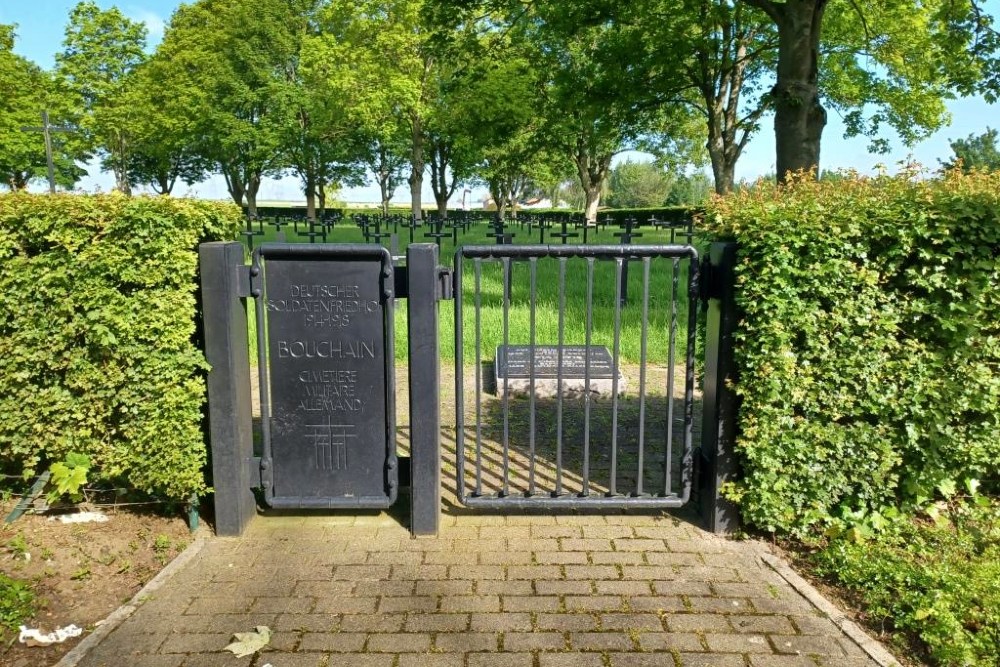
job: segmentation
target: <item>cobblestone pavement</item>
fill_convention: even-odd
[[[667,515],[552,516],[444,516],[439,538],[412,538],[396,518],[381,513],[364,516],[258,516],[242,538],[211,538],[202,551],[81,660],[80,667],[408,667],[730,667],[868,666],[876,664],[760,559],[761,547],[757,543],[728,541],[703,532],[690,522]],[[246,632],[262,624],[273,630],[269,650],[241,659],[222,651],[236,632]]]

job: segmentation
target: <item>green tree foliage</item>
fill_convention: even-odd
[[[949,142],[954,155],[949,161],[939,161],[946,171],[960,167],[963,172],[968,173],[973,170],[992,171],[1000,171],[1000,150],[997,145],[998,131],[987,127],[987,131],[979,135],[971,134],[965,139],[960,139]]]
[[[663,206],[672,188],[672,178],[654,163],[624,161],[613,168],[610,176],[607,203],[611,208],[637,208]]]
[[[133,150],[133,126],[139,118],[138,110],[130,104],[127,95],[130,73],[145,60],[146,29],[142,23],[129,20],[116,8],[102,10],[92,0],[78,3],[71,12],[61,53],[56,55],[56,73],[62,87],[70,96],[75,109],[79,132],[78,139],[86,151],[96,151],[102,162],[102,167],[115,175],[117,189],[126,194],[131,192],[130,166]]]
[[[300,55],[300,46],[306,13],[302,3],[310,1],[265,0],[249,3],[238,0],[200,0],[193,4],[180,6],[172,19],[157,53],[169,65],[160,70],[167,78],[162,84],[176,93],[169,110],[171,115],[186,115],[193,120],[192,136],[196,139],[197,154],[221,172],[233,201],[241,204],[245,201],[251,214],[256,215],[256,199],[263,177],[280,175],[288,165],[282,142],[293,114],[288,114],[286,87]]]

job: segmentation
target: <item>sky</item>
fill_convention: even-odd
[[[951,156],[949,141],[984,132],[987,126],[1000,128],[1000,105],[990,105],[980,98],[968,98],[949,102],[948,107],[952,117],[950,125],[914,146],[906,148],[889,130],[885,136],[890,139],[891,153],[875,155],[867,151],[868,139],[862,138],[844,139],[844,124],[835,111],[830,111],[821,149],[822,169],[854,169],[863,173],[872,173],[882,165],[893,173],[902,165],[912,161],[932,170],[939,166],[938,160]],[[18,24],[15,51],[46,69],[54,66],[54,56],[60,49],[69,13],[78,0],[0,0],[0,23]],[[180,0],[96,0],[102,8],[116,6],[131,19],[144,22],[147,28],[151,47],[159,42],[172,13],[181,4]],[[750,180],[775,171],[773,117],[767,117],[738,162],[736,180]],[[289,177],[279,180],[269,180],[262,185],[258,200],[302,201],[301,187],[297,178]],[[188,189],[180,183],[174,193],[212,199],[227,199],[228,195],[221,177],[215,177]],[[110,174],[100,174],[96,165],[90,165],[90,174],[77,185],[83,191],[108,190],[113,188],[114,181]],[[349,202],[377,202],[379,198],[377,185],[342,190],[340,198]],[[995,17],[1000,16],[1000,0],[985,0],[986,12]],[[394,202],[408,203],[409,191],[405,185],[396,191]],[[628,159],[639,161],[650,158],[641,154],[628,153],[618,156],[617,161]],[[480,202],[485,192],[477,187],[468,196],[471,201]],[[425,178],[424,202],[434,202],[429,186],[429,178]],[[461,187],[451,203],[457,206],[463,195]]]

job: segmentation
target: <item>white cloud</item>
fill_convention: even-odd
[[[129,18],[135,21],[144,23],[147,29],[147,46],[151,49],[158,45],[163,37],[166,25],[166,21],[153,11],[135,7],[129,7],[126,11]]]

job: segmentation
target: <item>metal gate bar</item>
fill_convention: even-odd
[[[668,245],[653,246],[505,245],[461,247],[455,254],[456,412],[457,495],[460,502],[471,507],[496,508],[575,508],[678,507],[690,500],[692,477],[694,358],[698,296],[698,255],[692,246]],[[594,277],[596,260],[614,261],[615,293],[620,295],[627,261],[642,261],[642,307],[639,360],[637,469],[635,487],[626,493],[619,493],[619,433],[622,302],[615,298],[611,383],[610,469],[606,490],[595,490],[590,461],[595,445],[591,426],[593,381],[589,349],[594,337]],[[498,390],[502,415],[499,453],[486,445],[483,425],[482,320],[482,279],[484,262],[500,264],[502,283],[502,341],[505,351],[510,351],[513,264],[516,260],[528,264],[528,338],[529,356],[527,457],[527,484],[526,488],[511,490],[512,447],[510,374],[504,374]],[[649,445],[645,435],[648,418],[649,308],[651,289],[651,260],[669,259],[670,297],[667,338],[666,417],[662,491],[647,493],[643,480]],[[539,258],[553,258],[558,262],[557,305],[555,426],[553,488],[540,491],[536,387],[537,312],[537,266]],[[565,462],[565,410],[563,361],[565,345],[567,259],[580,258],[586,261],[585,343],[583,396],[582,473],[578,480],[570,480],[580,488],[567,490]],[[464,372],[463,271],[466,260],[471,260],[474,274],[475,380],[474,479],[470,494],[466,483],[466,426]],[[683,261],[687,266],[687,296],[688,300],[683,418],[683,446],[679,491],[673,488],[674,362],[678,324],[677,300]],[[500,459],[501,476],[492,493],[484,491],[484,458],[488,454]]]

